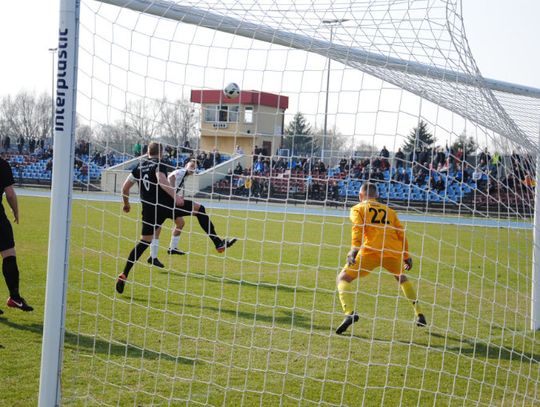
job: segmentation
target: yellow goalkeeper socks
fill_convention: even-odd
[[[348,281],[340,280],[337,286],[340,300],[343,309],[346,315],[350,315],[354,312],[353,303],[353,293],[351,290],[351,285]]]
[[[411,282],[407,280],[407,281],[404,282],[400,284],[400,286],[406,298],[410,300],[415,311],[416,316],[417,315],[422,313],[420,306],[417,301],[417,296],[415,291]]]

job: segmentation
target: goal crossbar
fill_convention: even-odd
[[[265,25],[248,22],[189,6],[180,5],[170,1],[126,0],[96,0],[96,1],[186,23],[275,44],[316,53],[342,63],[355,62],[424,77],[478,87],[485,87],[493,91],[498,91],[506,93],[540,99],[540,89],[507,82],[440,68],[413,61],[407,61],[397,58],[366,51],[358,48],[352,49],[350,47],[324,40],[273,28]]]
[[[421,87],[409,86],[403,83],[400,78],[390,78],[376,73],[372,69],[379,69],[430,80],[441,81],[456,86],[472,87],[482,90],[496,91],[528,98],[540,99],[540,89],[482,77],[478,71],[474,74],[446,69],[414,61],[408,61],[398,58],[366,51],[359,48],[354,48],[330,41],[274,28],[267,25],[244,21],[239,19],[188,5],[182,5],[166,0],[151,1],[147,0],[96,0],[96,1],[164,18],[282,46],[314,53],[366,72],[457,113],[465,116],[472,121],[487,127],[496,132],[510,137],[520,134],[529,148],[536,150],[538,145],[525,135],[520,125],[514,121],[500,104],[495,96],[488,98],[499,114],[506,118],[505,123],[494,124],[493,121],[483,115],[467,115],[467,112],[457,111],[451,103],[445,103],[444,98],[431,94]]]

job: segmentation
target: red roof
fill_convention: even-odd
[[[284,109],[288,109],[288,104],[289,98],[286,96],[252,90],[248,91],[241,91],[239,97],[232,99],[227,98],[221,90],[195,90],[191,90],[191,102],[205,104],[226,104],[259,105]]]

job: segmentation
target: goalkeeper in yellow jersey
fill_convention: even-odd
[[[426,320],[417,302],[416,292],[403,271],[412,269],[412,260],[408,251],[408,244],[403,227],[394,210],[377,201],[378,195],[376,184],[366,183],[361,186],[359,197],[360,203],[351,208],[350,217],[352,224],[352,238],[351,249],[347,256],[347,263],[337,277],[337,285],[340,301],[346,317],[336,330],[337,335],[345,332],[351,324],[358,321],[359,317],[353,308],[353,293],[351,289],[351,282],[359,276],[364,277],[377,267],[382,267],[394,275],[406,297],[411,301],[415,311],[418,326],[426,326]]]

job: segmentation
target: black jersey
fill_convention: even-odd
[[[2,203],[3,196],[5,188],[10,186],[14,184],[14,180],[13,175],[10,164],[4,159],[0,158],[0,213],[4,213],[4,209]]]
[[[169,169],[169,166],[161,161],[157,158],[152,158],[148,159],[143,159],[132,172],[133,177],[138,180],[141,200],[143,204],[158,204],[172,207],[174,203],[173,199],[166,191],[159,187],[156,172],[162,172],[166,177]]]

